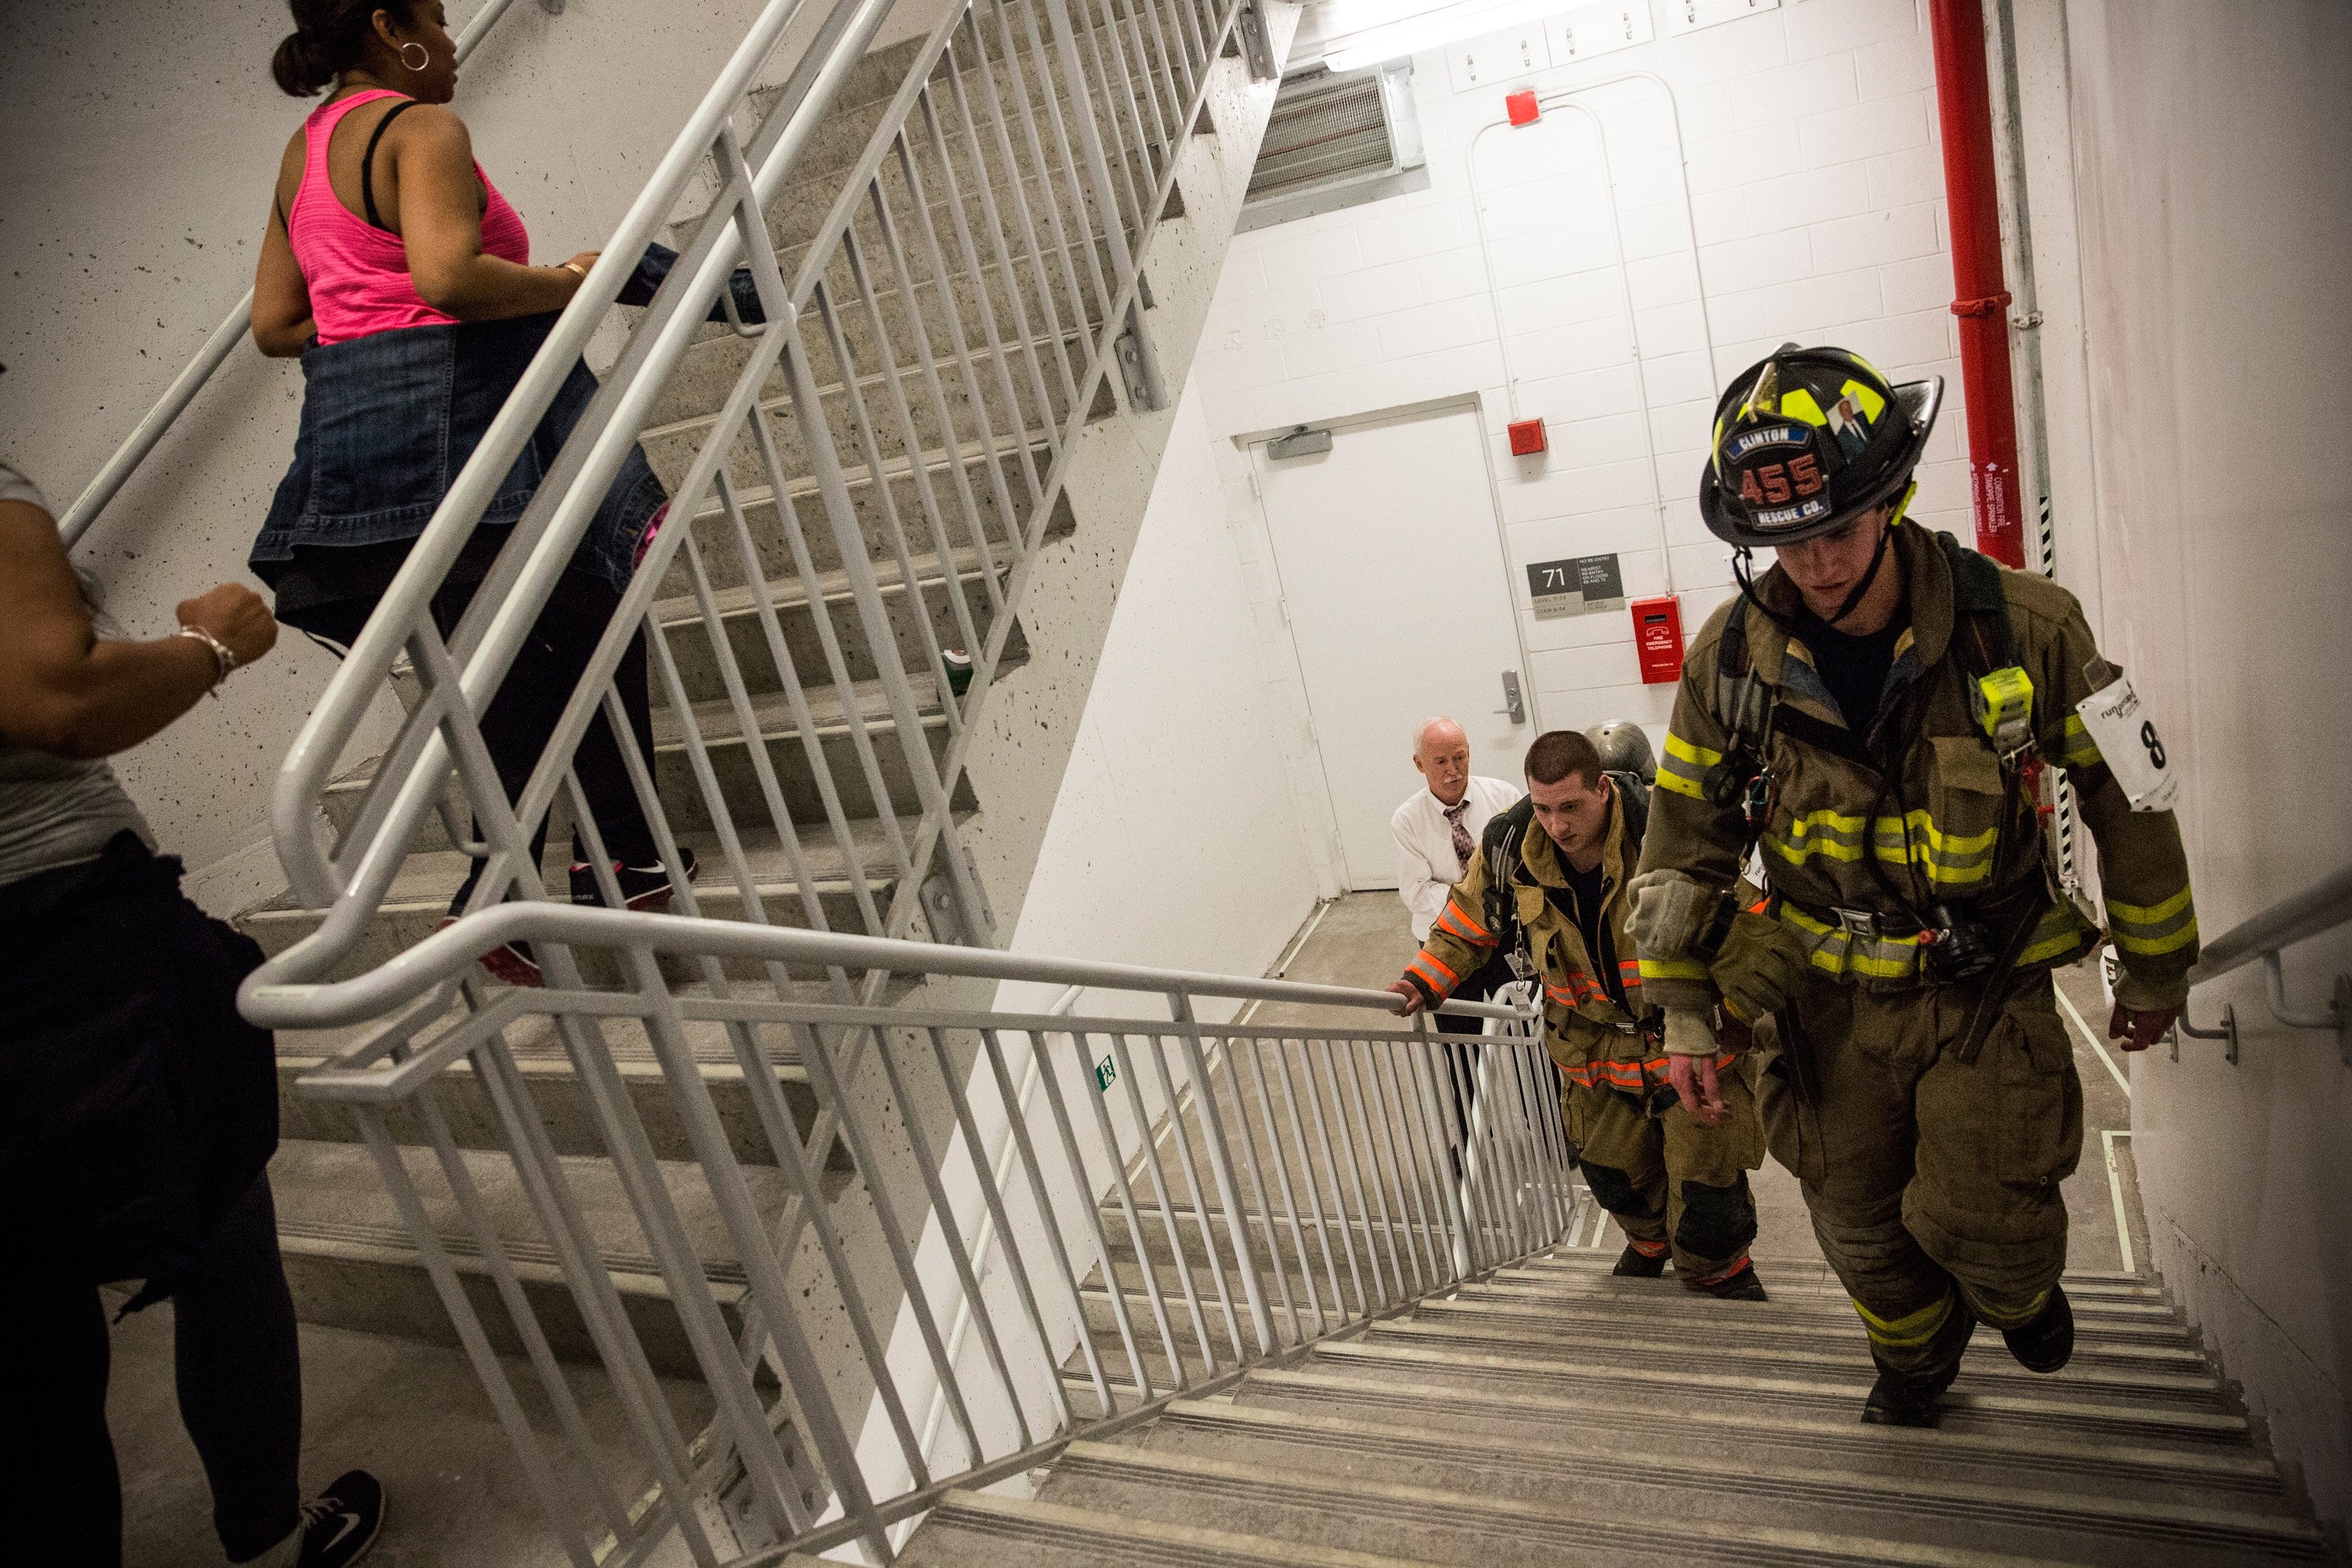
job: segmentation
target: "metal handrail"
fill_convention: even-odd
[[[449,925],[359,976],[329,983],[286,983],[256,970],[239,991],[240,1008],[250,1022],[268,1028],[330,1028],[378,1018],[466,975],[481,954],[517,941],[889,973],[940,974],[971,978],[1337,1007],[1399,1015],[1401,999],[1390,991],[1161,968],[734,921],[632,912],[528,900],[499,905]],[[1532,1014],[1504,1005],[1448,1002],[1447,1013],[1505,1020],[1522,1020]]]
[[[301,1094],[347,1103],[557,1537],[574,1563],[639,1563],[675,1531],[698,1564],[767,1563],[855,1542],[887,1564],[900,1530],[954,1488],[984,1486],[1238,1381],[1250,1369],[1524,1258],[1565,1235],[1578,1209],[1553,1075],[1535,1013],[1477,1005],[1509,1029],[1476,1037],[1345,1023],[1397,1005],[1382,992],[520,902],[452,927],[373,973],[288,995],[247,983],[247,1005],[343,1013],[411,1003],[394,1022],[300,1079]],[[684,1442],[657,1388],[636,1315],[623,1302],[537,1098],[550,1080],[520,1071],[506,1034],[533,1016],[557,1030],[715,1410],[712,1447]],[[655,958],[660,951],[1038,981],[1164,1000],[1168,1017],[843,1005],[735,994],[721,976],[706,994],[677,995]],[[777,1179],[814,1199],[825,1160],[782,1098],[781,1069],[793,1064],[843,1131],[897,1294],[876,1301],[872,1266],[852,1269],[838,1215],[818,1203],[814,1251],[777,1240],[717,1105],[693,1030],[721,1032]],[[470,1014],[444,1005],[483,942],[515,939],[613,949],[627,979],[619,989],[514,990]],[[693,1149],[688,1174],[656,1158],[618,1073],[612,1030],[641,1030],[660,1074],[660,1100]],[[944,1148],[911,1119],[848,1099],[844,1068],[867,1037],[884,1036],[889,1101],[902,1107],[937,1097],[954,1113]],[[707,1193],[740,1279],[744,1335],[732,1339],[676,1194]],[[490,1097],[494,1115],[466,1136],[512,1162],[515,1200],[485,1201],[493,1162],[463,1152],[436,1090],[460,1070]],[[488,1279],[562,1440],[530,1415],[456,1258]],[[1213,1024],[1197,1018],[1200,1001],[1239,996],[1334,1006],[1339,1024]],[[611,1397],[585,1401],[551,1346],[550,1310],[584,1323]],[[915,1413],[935,1396],[957,1457],[937,1462]],[[432,1151],[432,1164],[413,1165],[392,1138],[395,1115]],[[632,1508],[621,1488],[649,1471],[659,1485]],[[416,1184],[436,1164],[447,1192],[430,1205]],[[521,1245],[541,1259],[528,1290],[514,1255]],[[851,1366],[824,1364],[817,1343],[842,1344]],[[499,1224],[519,1211],[537,1226],[534,1240]]]
[[[69,552],[79,542],[129,479],[133,475],[248,331],[254,290],[249,287],[160,398],[58,521],[64,545]],[[456,61],[461,65],[514,2],[510,0],[488,0],[461,30],[456,43]]]
[[[273,831],[295,896],[327,913],[314,932],[270,962],[272,981],[316,977],[347,952],[373,919],[425,816],[443,808],[453,765],[492,859],[472,905],[546,895],[526,844],[560,795],[587,816],[569,762],[599,709],[618,709],[613,672],[641,632],[737,889],[751,910],[761,899],[665,628],[650,614],[667,572],[684,569],[714,640],[738,736],[764,734],[692,522],[724,521],[867,932],[904,934],[935,862],[950,892],[934,933],[989,942],[993,918],[960,841],[953,799],[1097,388],[1119,369],[1147,398],[1157,376],[1141,316],[1142,255],[1174,188],[1176,148],[1201,117],[1223,43],[1243,22],[1241,0],[973,0],[933,27],[788,287],[763,216],[890,0],[843,0],[748,149],[737,141],[730,117],[798,1],[772,0],[679,137],[440,506],[288,755],[273,799]],[[769,319],[670,502],[677,526],[656,538],[520,798],[509,802],[480,742],[478,722],[662,390],[740,259],[751,267]],[[428,612],[432,596],[647,239],[706,161],[718,167],[722,190],[556,460],[454,635],[444,641]],[[842,781],[813,735],[815,706],[792,667],[747,510],[772,506],[804,591],[814,593],[812,542],[839,557],[862,648],[841,637],[829,610],[815,619],[858,773]],[[382,761],[338,847],[322,849],[312,829],[343,753],[404,652],[425,694]],[[877,492],[898,591],[922,602],[911,669],[834,437],[835,422]],[[909,830],[887,805],[877,814],[896,886],[882,907],[841,803],[854,793],[887,801],[888,763],[912,784],[920,811]],[[772,835],[802,890],[800,919],[824,923],[765,742],[746,745]],[[948,733],[942,759],[930,754],[919,681],[942,694],[938,624],[951,620],[975,655],[967,692],[932,700]],[[647,759],[624,741],[632,780],[667,863],[681,864]],[[804,471],[830,538],[803,532],[793,486]],[[952,494],[935,493],[925,418],[943,432]],[[787,383],[793,429],[780,434],[762,398],[771,374]],[[740,482],[731,458],[747,441],[766,483],[764,496]],[[933,343],[918,295],[928,282],[947,319]],[[887,322],[896,309],[916,342],[902,364]],[[857,662],[874,669],[880,707],[852,689]],[[919,496],[898,501],[892,447]],[[865,322],[880,341],[864,358],[848,333]],[[924,180],[937,179],[949,224],[936,223]],[[985,602],[972,607],[963,560],[973,560]],[[1012,298],[1009,328],[1000,321],[991,275]],[[1025,425],[1022,399],[1065,409]],[[871,410],[864,387],[879,383],[887,406]],[[958,303],[958,278],[971,279],[979,298]],[[991,406],[1009,411],[1010,433],[992,428]]]
[[[2275,1021],[2288,1028],[2334,1031],[2337,1038],[2339,1059],[2352,1068],[2352,973],[2338,971],[2325,1011],[2315,1012],[2294,1008],[2286,998],[2282,955],[2284,950],[2352,921],[2352,867],[2347,867],[2296,893],[2280,900],[2200,947],[2199,961],[2189,973],[2190,987],[2209,983],[2258,960],[2265,966],[2265,1000]],[[2233,1004],[2224,1004],[2218,1028],[2194,1026],[2185,1005],[2176,1026],[2179,1033],[2193,1038],[2226,1040],[2225,1060],[2234,1066],[2240,1056],[2239,1028]]]

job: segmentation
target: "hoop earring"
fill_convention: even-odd
[[[429,49],[419,42],[412,40],[402,45],[399,51],[401,59],[404,67],[414,72],[422,72],[430,67],[432,58]],[[423,58],[419,63],[410,63],[406,51],[412,47],[418,49]]]

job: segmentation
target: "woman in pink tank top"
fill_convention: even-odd
[[[251,324],[263,353],[301,359],[307,386],[295,455],[249,557],[252,569],[276,590],[278,619],[332,645],[352,643],[596,258],[592,251],[558,266],[532,266],[523,222],[475,163],[466,124],[448,109],[458,73],[440,0],[289,0],[298,26],[272,60],[278,84],[299,98],[333,89],[286,147],[257,268]],[[483,721],[483,735],[511,801],[519,798],[667,504],[642,450],[632,448]],[[597,387],[577,362],[436,593],[433,616],[449,636]],[[674,888],[617,746],[600,712],[572,761],[631,907],[661,907]],[[641,755],[654,755],[642,638],[613,676]],[[537,984],[538,969],[526,951],[502,948],[484,963],[510,983]],[[571,881],[575,902],[599,903],[600,879],[576,837]],[[481,860],[451,903],[453,918],[472,900]]]

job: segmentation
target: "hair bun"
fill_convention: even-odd
[[[299,27],[281,41],[272,58],[271,73],[278,86],[289,95],[306,98],[317,95],[333,78],[335,70],[322,62],[319,40]]]

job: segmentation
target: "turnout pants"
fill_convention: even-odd
[[[1676,1276],[1687,1286],[1703,1286],[1731,1276],[1746,1264],[1757,1230],[1757,1214],[1745,1173],[1761,1163],[1764,1146],[1748,1086],[1737,1067],[1720,1074],[1721,1094],[1732,1115],[1724,1127],[1705,1128],[1678,1102],[1654,1110],[1654,1100],[1601,1086],[1566,1085],[1563,1096],[1563,1120],[1587,1184],[1638,1250],[1653,1258],[1671,1249]]]
[[[2076,1168],[2083,1133],[2081,1089],[2047,972],[2021,980],[1971,1065],[1955,1056],[1975,998],[1971,988],[1955,987],[1874,995],[1824,976],[1810,978],[1781,1021],[1782,1036],[1759,1082],[1759,1105],[1772,1155],[1799,1177],[1822,1248],[1862,1314],[1878,1364],[1899,1373],[1933,1373],[1931,1342],[1958,1301],[1991,1327],[2021,1327],[2039,1312],[2064,1267],[2067,1218],[2059,1184]]]

